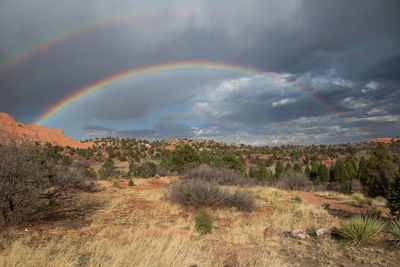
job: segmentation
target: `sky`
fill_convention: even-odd
[[[395,137],[400,135],[400,2],[396,0],[342,0],[328,1],[312,0],[178,1],[71,0],[67,1],[41,0],[0,0],[0,112],[10,113],[17,121],[27,124],[37,123],[52,128],[59,128],[75,139],[115,136],[154,140],[177,138],[200,140],[208,139],[253,145],[326,144],[358,142],[378,137]],[[43,120],[37,121],[47,112],[69,97],[107,78],[111,82],[69,103]],[[116,75],[159,65],[170,66],[165,68],[112,81]],[[192,67],[170,68],[178,64],[184,65],[191,61]],[[210,66],[233,66],[211,68]]]

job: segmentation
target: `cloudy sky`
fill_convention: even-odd
[[[174,1],[71,0],[67,1],[41,0],[1,0],[0,8],[0,112],[7,112],[23,123],[33,123],[50,109],[68,97],[100,81],[128,71],[161,64],[173,64],[181,62],[212,62],[217,65],[233,65],[235,69],[209,68],[205,63],[195,63],[195,68],[169,68],[112,82],[65,106],[40,124],[52,128],[61,128],[66,134],[78,139],[107,136],[133,137],[152,140],[174,138],[211,139],[258,145],[347,143],[378,137],[394,137],[400,135],[400,2],[396,0],[346,0],[324,1],[318,0]]]

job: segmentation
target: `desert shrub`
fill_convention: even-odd
[[[239,189],[237,189],[233,192],[227,189],[222,189],[217,183],[200,180],[189,179],[175,183],[170,187],[169,196],[171,200],[186,206],[191,206],[197,208],[206,206],[209,207],[235,207],[241,210],[251,211],[255,206],[255,202],[252,194]]]
[[[218,156],[213,163],[216,167],[219,167],[234,170],[238,172],[242,173],[245,171],[245,167],[244,162],[242,158],[235,155],[234,153],[230,152],[225,152]]]
[[[39,208],[38,202],[41,194],[46,188],[50,187],[50,183],[48,176],[47,168],[41,160],[41,154],[38,148],[24,145],[19,147],[12,145],[0,145],[0,224],[13,224],[34,219],[37,217],[37,212]]]
[[[82,173],[75,170],[57,167],[50,169],[52,173],[48,176],[52,185],[53,196],[47,196],[50,197],[54,197],[55,195],[59,195],[64,191],[71,188],[79,189],[85,191],[92,191],[94,187],[94,183],[92,181],[88,181],[86,177],[82,176]]]
[[[242,185],[251,181],[245,179],[241,174],[230,169],[223,168],[211,167],[207,165],[201,165],[201,166],[194,168],[186,170],[182,175],[182,179],[191,179],[200,180],[208,182],[214,182],[221,185]]]
[[[383,233],[386,227],[385,223],[376,217],[364,216],[356,216],[344,222],[339,230],[339,235],[343,238],[351,242],[360,243],[360,242],[373,243],[379,241],[383,238]]]
[[[394,220],[391,227],[390,231],[393,236],[394,237],[396,242],[399,244],[400,244],[400,219],[396,219],[398,220]]]
[[[304,175],[293,171],[288,171],[290,172],[285,173],[282,177],[276,184],[276,186],[282,189],[288,190],[301,191],[309,190],[312,186],[312,182]]]
[[[169,170],[174,171],[172,172],[182,173],[185,169],[190,168],[196,167],[200,165],[202,160],[200,154],[196,149],[191,146],[187,144],[183,145],[181,145],[177,146],[175,150],[173,150],[170,154],[169,153],[167,158],[163,159],[165,167],[166,166],[168,166]]]
[[[95,170],[92,168],[85,168],[83,171],[84,176],[95,179],[96,177],[97,179],[97,176]]]
[[[105,179],[112,176],[116,174],[115,167],[113,161],[110,159],[112,158],[106,158],[108,159],[104,162],[99,170],[99,174],[101,178]]]
[[[208,234],[212,232],[213,226],[213,220],[207,209],[208,208],[201,208],[198,213],[198,214],[195,218],[195,230],[201,234]]]
[[[144,178],[154,177],[157,172],[157,166],[155,163],[151,162],[145,162],[141,165],[135,165],[132,161],[129,166],[129,170],[135,177],[139,177]]]
[[[134,186],[135,185],[133,180],[132,179],[131,177],[128,182],[128,186]]]

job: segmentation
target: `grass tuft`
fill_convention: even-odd
[[[393,221],[392,227],[390,231],[391,233],[394,237],[397,244],[400,244],[400,218],[398,219]]]
[[[351,242],[358,243],[364,242],[367,243],[374,243],[380,241],[383,237],[383,233],[387,225],[377,217],[362,216],[358,216],[348,220],[343,223],[341,228],[339,231],[340,236],[345,239]]]

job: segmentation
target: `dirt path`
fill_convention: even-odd
[[[344,211],[349,213],[360,214],[373,211],[373,207],[359,207],[352,205],[342,203],[338,203],[337,201],[331,199],[327,199],[322,197],[317,196],[310,192],[296,192],[296,194],[302,197],[312,204],[317,206],[321,206],[326,203],[330,204],[329,205],[329,209],[334,210],[339,210]],[[381,209],[382,213],[382,216],[388,217],[390,213],[388,209]]]

